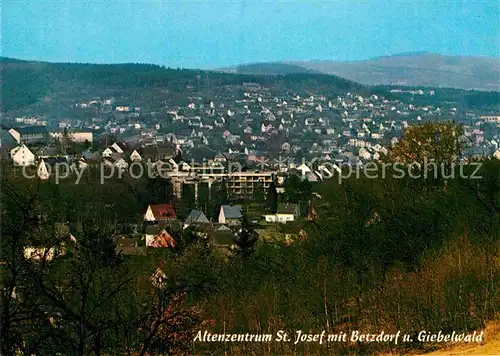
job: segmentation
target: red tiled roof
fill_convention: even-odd
[[[166,230],[162,230],[160,233],[155,236],[152,245],[152,247],[175,247],[175,241],[172,237]]]
[[[160,204],[156,205],[151,205],[151,208],[154,216],[156,220],[170,219],[174,219],[176,218],[176,214],[172,204]]]

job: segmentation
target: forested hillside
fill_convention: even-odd
[[[390,93],[391,86],[369,87],[332,75],[319,74],[311,70],[298,71],[293,65],[278,64],[274,65],[259,65],[252,67],[251,74],[230,73],[184,69],[175,69],[149,64],[85,64],[34,62],[5,58],[1,58],[2,77],[1,86],[2,112],[9,113],[37,103],[46,102],[56,99],[61,102],[58,109],[63,109],[71,103],[81,98],[105,96],[109,94],[128,97],[140,95],[147,96],[146,102],[154,109],[163,100],[169,100],[173,103],[183,102],[187,96],[196,93],[206,96],[213,95],[225,88],[235,90],[244,83],[257,83],[268,88],[276,95],[287,92],[293,92],[301,95],[318,94],[338,95],[349,92],[366,93],[376,93],[383,96],[397,97],[397,94]],[[461,108],[480,109],[489,110],[499,108],[499,92],[466,91],[455,89],[440,89],[435,96],[414,97],[420,103],[439,106],[442,102],[450,102]]]
[[[199,90],[207,94],[225,86],[237,86],[246,83],[257,83],[273,89],[277,92],[290,90],[299,92],[308,91],[339,93],[350,91],[364,91],[363,86],[341,78],[333,76],[314,74],[291,74],[280,76],[233,74],[195,70],[166,68],[158,65],[140,64],[116,64],[106,65],[35,62],[23,61],[7,58],[1,58],[2,76],[1,88],[3,111],[15,110],[35,103],[44,99],[49,99],[53,96],[67,94],[75,99],[91,95],[98,96],[105,90],[115,90],[119,92],[134,92],[150,90],[152,95],[157,90],[167,90],[173,93],[191,93]]]

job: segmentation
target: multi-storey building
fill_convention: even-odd
[[[19,144],[23,143],[28,144],[32,143],[47,142],[49,137],[49,135],[45,126],[24,126],[26,127],[13,128],[8,131],[17,142]]]

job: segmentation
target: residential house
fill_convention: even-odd
[[[9,132],[18,144],[25,143],[32,143],[47,142],[49,137],[47,130],[45,126],[24,126],[26,127],[13,128],[9,130]]]
[[[272,222],[285,223],[290,221],[294,221],[300,216],[300,212],[298,204],[279,204],[276,214],[268,214],[264,215],[266,222]]]
[[[363,147],[359,149],[359,153],[358,154],[361,159],[368,160],[371,158],[371,153],[365,148]]]
[[[220,209],[219,217],[218,222],[221,224],[234,225],[238,225],[240,222],[241,217],[242,219],[242,209],[241,205],[233,205],[235,206],[227,205],[222,205]]]
[[[149,205],[144,216],[143,220],[149,222],[158,222],[172,220],[176,220],[176,214],[172,204],[160,204],[156,205]]]
[[[37,170],[37,176],[42,180],[47,180],[49,177],[50,176],[49,171],[46,164],[43,159],[42,159],[39,164]]]
[[[138,152],[139,151],[135,150],[130,154],[130,161],[134,162],[138,162],[142,161],[142,157],[141,156]]]
[[[207,224],[211,223],[209,221],[203,212],[198,210],[192,210],[185,220],[185,225],[198,224]]]
[[[215,231],[218,232],[227,232],[232,234],[232,230],[227,226],[225,225],[221,225],[217,227]]]
[[[122,154],[124,153],[123,149],[115,142],[116,143],[112,143],[114,144],[110,146],[115,152]]]
[[[172,236],[164,229],[154,235],[152,240],[148,240],[146,237],[146,246],[148,247],[159,248],[171,248],[175,247],[176,243]]]
[[[303,163],[296,168],[296,169],[301,172],[301,175],[304,176],[308,173],[312,171],[311,170],[307,165],[306,163]]]
[[[129,112],[131,110],[131,106],[127,105],[115,105],[115,111],[120,112]]]
[[[128,167],[128,163],[122,158],[120,158],[115,161],[114,162],[114,166],[123,171],[125,171]]]
[[[10,151],[11,157],[12,161],[13,159],[13,164],[17,166],[27,166],[34,165],[35,163],[35,156],[28,147],[24,144],[20,146],[16,147]]]
[[[81,157],[77,162],[76,167],[78,167],[78,169],[83,169],[87,168],[89,164],[87,162],[84,157]]]
[[[93,129],[82,128],[80,129],[73,129],[65,131],[59,131],[61,130],[47,132],[52,138],[60,139],[66,136],[70,141],[77,142],[89,142],[89,143],[93,142]]]
[[[150,281],[155,287],[160,289],[165,287],[166,285],[167,275],[159,268],[157,268],[155,272],[150,276]]]
[[[103,158],[105,157],[109,157],[115,152],[109,147],[107,148],[102,152],[102,156]]]

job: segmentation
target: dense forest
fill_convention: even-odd
[[[312,343],[192,343],[196,331],[272,333],[282,329],[294,335],[295,330],[337,332],[354,330],[416,333],[420,330],[471,331],[482,327],[498,313],[500,277],[499,253],[500,225],[500,161],[486,160],[478,173],[483,179],[447,178],[438,175],[427,178],[346,179],[340,186],[334,178],[313,187],[315,194],[307,192],[309,218],[296,223],[302,237],[291,244],[258,242],[250,248],[229,257],[207,247],[206,241],[186,230],[175,236],[178,246],[141,256],[116,255],[110,220],[132,221],[142,212],[141,200],[156,199],[141,194],[154,194],[154,182],[141,182],[151,188],[141,192],[141,186],[126,180],[111,180],[103,185],[27,181],[4,170],[2,177],[2,216],[1,267],[3,291],[2,300],[2,355],[20,350],[25,354],[212,354],[341,354],[383,351],[405,352],[410,349],[425,349],[434,345],[415,342],[396,345],[387,343],[337,343],[320,346]],[[23,248],[35,242],[66,249],[66,254],[51,262],[35,262],[23,257]],[[168,277],[161,289],[153,285],[149,277],[159,267]],[[71,227],[78,241],[65,240],[64,223]],[[464,171],[469,174],[476,168],[467,166]]]
[[[235,74],[211,71],[167,68],[163,66],[146,64],[87,64],[34,62],[17,60],[3,57],[0,61],[2,72],[1,88],[2,100],[2,112],[11,112],[51,98],[56,95],[67,95],[74,100],[83,97],[98,96],[107,91],[113,90],[125,94],[141,92],[145,89],[154,90],[164,90],[181,95],[194,91],[208,96],[227,86],[238,86],[244,83],[257,83],[270,89],[275,95],[290,92],[306,95],[314,93],[319,94],[337,95],[353,92],[370,94],[374,93],[391,98],[405,98],[400,94],[390,93],[391,87],[385,86],[372,87],[364,86],[336,76],[312,73],[302,73],[284,72],[280,75],[263,75]],[[487,110],[498,109],[499,93],[492,92],[469,91],[453,89],[438,89],[436,96],[414,96],[415,104],[438,105],[443,102],[452,103],[458,108]]]

